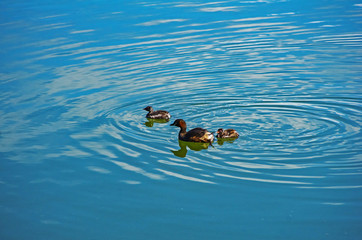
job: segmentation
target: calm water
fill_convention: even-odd
[[[341,0],[310,0],[188,1],[81,1],[3,0],[0,4],[0,102],[0,239],[73,239],[316,239],[362,239],[362,208],[362,96],[362,2]],[[214,142],[214,146],[179,143],[177,139],[178,128],[168,126],[175,118],[183,118],[188,124],[188,128],[203,127],[215,132],[218,128],[234,128],[242,135],[235,141]],[[171,112],[171,122],[163,123],[147,121],[143,108],[148,105]]]

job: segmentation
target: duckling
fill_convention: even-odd
[[[151,106],[147,106],[147,107],[143,109],[149,112],[148,113],[146,116],[146,118],[155,119],[164,119],[169,120],[171,117],[170,113],[166,111],[162,110],[160,110],[154,111],[152,107]]]
[[[177,119],[170,125],[180,127],[180,130],[178,138],[179,140],[191,142],[206,142],[211,144],[211,146],[214,139],[214,138],[213,134],[202,128],[195,128],[187,132],[186,129],[187,128],[186,123],[183,119]]]
[[[238,138],[239,136],[238,132],[236,130],[232,129],[228,129],[224,130],[221,128],[217,130],[217,134],[216,137],[219,138]]]

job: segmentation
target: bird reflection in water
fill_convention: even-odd
[[[225,143],[232,143],[238,138],[236,137],[234,138],[218,138],[217,141],[218,145],[220,145],[220,146],[224,144]]]
[[[147,118],[147,122],[143,123],[148,127],[153,127],[154,123],[165,123],[169,122],[169,119],[155,119]]]
[[[188,148],[195,151],[200,151],[209,147],[210,143],[196,142],[188,142],[180,140],[178,141],[179,143],[180,149],[176,151],[171,150],[175,156],[182,157],[186,157],[188,149],[187,151],[187,147]]]

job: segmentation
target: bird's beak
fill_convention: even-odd
[[[172,123],[171,125],[170,123],[170,126],[174,126],[175,124],[176,123]]]

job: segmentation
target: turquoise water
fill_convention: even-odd
[[[362,133],[362,79],[362,2],[340,0],[324,1],[298,0],[200,1],[45,1],[3,0],[0,4],[0,102],[0,239],[252,239],[361,239],[362,235]],[[234,128],[241,134],[236,141],[214,141],[214,147],[200,144],[186,144],[177,140],[178,129],[168,125],[178,118],[183,118],[190,128],[203,127],[213,132],[220,128]],[[149,122],[143,109],[147,105],[169,111],[173,117],[169,123]]]

